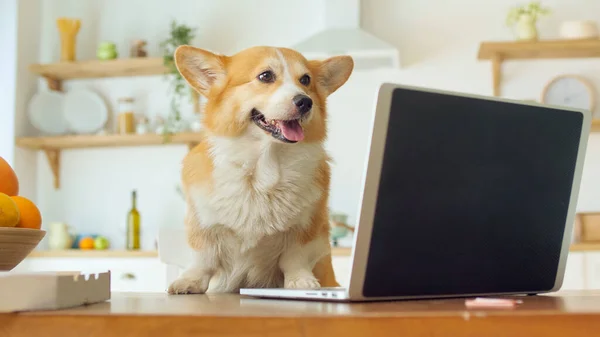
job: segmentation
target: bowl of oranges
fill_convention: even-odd
[[[45,236],[46,232],[41,230],[42,218],[39,209],[31,200],[19,195],[19,183],[16,174],[10,165],[0,156],[0,271],[7,271],[11,270],[24,260]]]

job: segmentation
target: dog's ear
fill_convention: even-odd
[[[320,61],[311,61],[315,67],[317,74],[317,84],[322,87],[328,96],[333,93],[347,81],[353,71],[354,65],[353,59],[349,56],[336,56]]]
[[[175,64],[178,70],[187,82],[197,91],[204,96],[207,96],[210,89],[214,84],[224,79],[226,74],[225,69],[225,56],[215,54],[206,50],[186,45],[182,45],[177,48],[174,54]]]

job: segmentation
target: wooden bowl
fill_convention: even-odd
[[[23,228],[0,227],[0,271],[10,271],[25,259],[30,252],[35,248],[44,237],[47,231],[42,230]]]

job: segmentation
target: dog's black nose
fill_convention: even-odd
[[[305,114],[311,110],[313,102],[311,98],[305,95],[297,95],[293,98],[293,102],[295,106],[296,105],[300,114]]]

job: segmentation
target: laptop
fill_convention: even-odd
[[[587,142],[591,124],[591,115],[588,111],[385,83],[379,89],[373,122],[369,153],[363,180],[363,189],[351,257],[352,263],[348,287],[312,289],[241,289],[240,294],[264,298],[309,299],[345,302],[506,295],[530,295],[556,291],[561,287],[570,244]]]

